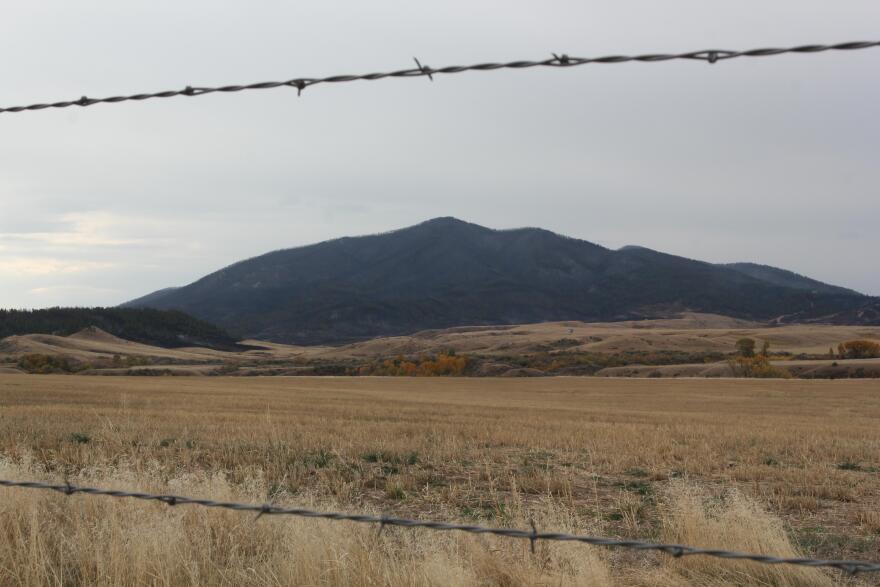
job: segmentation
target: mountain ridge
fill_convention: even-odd
[[[566,320],[603,321],[665,316],[685,310],[708,312],[761,321],[835,320],[833,316],[844,313],[852,320],[871,320],[880,306],[875,299],[782,270],[753,264],[732,268],[633,246],[614,251],[587,241],[536,228],[496,230],[446,216],[389,232],[356,237],[344,237],[300,247],[277,250],[232,264],[181,288],[167,288],[129,302],[127,306],[183,310],[240,336],[297,344],[338,343],[460,325],[493,325]]]
[[[788,270],[762,264],[747,262],[726,263],[724,266],[775,284],[802,289],[809,289],[831,293],[844,293],[862,295],[861,293],[851,289],[828,284]]]

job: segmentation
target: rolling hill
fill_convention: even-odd
[[[223,327],[239,337],[300,344],[338,343],[460,325],[504,325],[566,320],[609,321],[669,316],[682,311],[708,312],[748,320],[785,323],[810,322],[880,324],[880,300],[784,271],[750,264],[716,265],[633,246],[615,250],[536,228],[495,230],[451,218],[439,218],[385,234],[342,238],[313,245],[277,251],[230,265],[189,285],[161,290],[125,305],[180,310]]]
[[[816,378],[880,377],[880,359],[843,359],[833,353],[841,341],[860,339],[880,342],[880,326],[789,325],[769,326],[717,315],[684,313],[676,318],[598,323],[571,321],[491,326],[461,326],[332,346],[295,346],[254,340],[246,341],[234,352],[197,347],[164,348],[125,340],[92,326],[68,336],[44,334],[13,335],[0,340],[0,373],[57,373],[91,375],[236,375],[241,376],[362,375],[389,359],[415,361],[452,352],[467,359],[469,376],[589,375],[635,377],[712,377],[736,375],[727,361],[740,338],[747,337],[770,344],[775,365],[784,367],[797,377]]]

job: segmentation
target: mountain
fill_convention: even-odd
[[[217,327],[179,311],[130,308],[51,308],[38,310],[0,310],[0,339],[15,335],[43,334],[65,336],[81,336],[85,333],[98,330],[108,335],[143,344],[169,348],[199,346],[222,350],[242,350],[231,335]]]
[[[308,246],[277,251],[236,263],[186,286],[155,293],[127,305],[181,310],[219,325],[238,336],[298,344],[336,343],[459,325],[519,324],[559,320],[605,321],[667,316],[685,310],[721,314],[739,318],[764,321],[836,320],[838,315],[858,316],[861,306],[879,307],[878,299],[841,289],[806,287],[781,283],[773,271],[762,277],[760,272],[707,263],[631,246],[616,251],[537,228],[494,230],[452,218],[438,218],[408,228],[377,235],[343,238]]]
[[[149,307],[154,299],[157,300],[170,293],[178,289],[178,287],[168,287],[156,291],[131,301],[124,305],[131,307]]]
[[[859,294],[853,290],[827,284],[790,271],[770,266],[753,263],[730,263],[723,266],[776,285],[812,291],[819,293],[838,294]]]

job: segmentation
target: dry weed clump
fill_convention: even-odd
[[[771,515],[754,501],[733,489],[721,498],[708,495],[705,491],[677,481],[667,488],[661,513],[662,517],[661,535],[664,541],[682,544],[699,544],[705,547],[746,552],[772,553],[781,557],[802,557],[803,553],[793,546],[780,519]],[[690,556],[672,560],[650,577],[656,584],[673,585],[723,585],[797,587],[826,587],[834,584],[833,576],[826,571],[807,568],[792,568],[758,564],[747,561],[723,561],[714,558]]]
[[[532,518],[540,529],[674,541],[783,555],[799,549],[812,557],[880,559],[880,536],[873,513],[880,490],[880,438],[876,433],[880,396],[869,382],[735,380],[701,381],[576,379],[506,380],[365,378],[147,379],[8,375],[0,377],[0,477],[64,480],[80,484],[355,511],[526,528]],[[4,489],[0,493],[0,585],[218,585],[309,584],[469,585],[826,584],[835,576],[788,567],[769,567],[541,542],[532,557],[527,541],[390,528],[376,538],[376,527],[286,518],[259,519],[238,513]]]
[[[874,510],[857,513],[855,519],[856,523],[871,533],[880,535],[880,511]]]

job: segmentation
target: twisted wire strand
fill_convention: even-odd
[[[529,540],[534,550],[534,543],[541,540],[552,541],[576,542],[598,546],[624,548],[640,551],[657,551],[677,557],[699,555],[731,560],[742,560],[771,565],[790,565],[833,568],[851,574],[880,572],[880,562],[802,558],[789,558],[716,549],[709,549],[677,544],[654,543],[640,540],[620,539],[549,532],[540,532],[533,526],[531,530],[508,528],[497,528],[453,523],[361,514],[316,511],[302,508],[290,508],[267,504],[254,504],[219,501],[166,494],[155,494],[31,481],[0,480],[0,486],[5,487],[50,490],[69,496],[77,494],[156,501],[172,506],[191,505],[257,513],[259,517],[265,515],[290,515],[299,517],[376,524],[380,524],[380,529],[386,526],[397,526],[411,528],[423,528],[440,531],[460,531],[475,534],[485,534]]]
[[[773,56],[789,53],[818,53],[828,51],[867,49],[880,46],[880,41],[856,41],[828,45],[814,44],[783,48],[760,48],[741,51],[713,49],[670,54],[612,55],[591,58],[573,57],[566,54],[553,54],[552,58],[534,61],[525,60],[500,63],[484,63],[465,66],[450,66],[434,68],[424,65],[414,57],[416,67],[389,72],[348,75],[336,75],[320,78],[299,77],[283,81],[270,81],[239,85],[227,85],[215,87],[198,87],[188,86],[182,89],[98,98],[90,98],[86,96],[72,100],[0,108],[0,113],[11,113],[77,106],[83,107],[104,103],[114,103],[183,96],[194,97],[220,92],[225,93],[284,87],[296,88],[298,95],[306,88],[316,84],[379,80],[389,78],[427,77],[433,81],[433,75],[459,73],[467,71],[487,71],[503,69],[523,69],[535,67],[571,67],[593,63],[612,64],[631,62],[655,63],[676,60],[698,60],[710,63],[742,57],[754,57]]]

